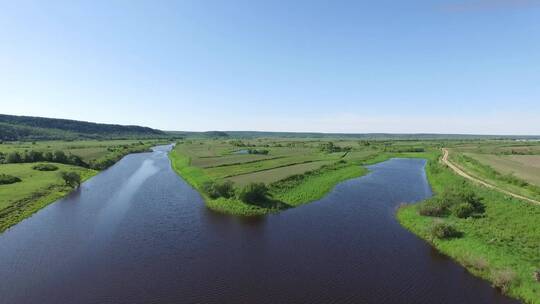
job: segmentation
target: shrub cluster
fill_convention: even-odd
[[[482,199],[475,194],[471,189],[463,184],[462,187],[448,187],[443,193],[428,200],[419,206],[419,214],[426,216],[430,216],[443,217],[452,214],[459,218],[466,218],[478,214],[484,213],[485,209]]]
[[[85,167],[89,166],[78,156],[70,153],[66,154],[60,150],[44,152],[31,150],[21,153],[14,151],[8,153],[0,156],[0,159],[2,159],[2,163],[28,163],[46,161],[67,164]]]
[[[241,190],[238,195],[239,199],[246,203],[251,204],[261,205],[268,201],[268,194],[269,190],[264,183],[250,183]]]
[[[438,221],[434,222],[430,229],[430,234],[432,238],[442,239],[446,239],[459,237],[463,234],[457,230],[453,225],[441,221]]]
[[[4,174],[0,174],[0,185],[11,184],[18,182],[22,181],[21,180],[20,178],[10,175]]]
[[[269,154],[269,150],[263,149],[257,150],[259,149],[249,149],[247,150],[249,154],[258,154],[265,155]]]
[[[54,171],[58,170],[58,167],[52,164],[38,164],[31,167],[35,170],[42,171]]]
[[[230,198],[234,196],[235,195],[234,186],[233,182],[229,181],[225,181],[221,183],[213,182],[207,182],[203,184],[202,189],[210,198],[215,199],[220,198],[218,197]]]
[[[134,153],[145,152],[149,150],[149,146],[135,143],[131,145],[120,145],[108,148],[109,154],[101,158],[89,161],[89,162],[86,166],[82,165],[80,166],[86,167],[97,170],[102,170],[107,168],[113,165],[119,160],[126,155],[130,153]]]
[[[230,181],[225,181],[223,182],[207,182],[202,185],[202,191],[212,199],[225,198],[231,198],[235,197],[245,203],[261,206],[265,206],[270,201],[269,196],[269,188],[263,183],[250,183],[235,193],[234,183]]]
[[[68,186],[73,187],[71,188],[78,187],[81,183],[81,176],[76,172],[66,172],[62,171],[64,172],[60,172],[60,176]]]
[[[341,152],[348,152],[352,150],[352,147],[349,146],[345,147],[336,146],[333,142],[327,142],[319,145],[320,152],[321,151],[326,153]]]

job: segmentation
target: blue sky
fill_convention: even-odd
[[[540,134],[540,2],[523,0],[409,1],[234,1],[164,1],[0,1],[0,113],[77,119],[100,122],[143,125],[170,130],[243,130],[353,132],[517,134]]]

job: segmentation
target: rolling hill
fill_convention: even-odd
[[[23,140],[38,140],[83,139],[110,139],[133,138],[152,138],[167,137],[166,133],[160,130],[139,126],[128,126],[112,124],[105,124],[82,121],[63,119],[23,116],[8,115],[0,114],[0,140],[8,141]]]

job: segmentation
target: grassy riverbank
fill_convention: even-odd
[[[442,216],[423,216],[418,212],[431,201],[401,207],[397,214],[397,218],[403,226],[427,241],[440,251],[449,256],[464,266],[470,272],[491,282],[509,295],[521,299],[527,303],[540,303],[540,283],[533,278],[533,272],[540,268],[540,207],[531,204],[483,187],[475,185],[455,174],[448,168],[438,162],[438,154],[434,154],[430,157],[426,172],[437,198],[442,196],[443,192],[450,188],[463,189],[472,189],[476,195],[480,197],[485,210],[482,214],[464,218],[459,218],[452,213]],[[462,236],[452,238],[442,239],[433,236],[432,231],[434,224],[441,221],[454,227]]]
[[[73,189],[67,186],[58,173],[59,171],[74,172],[78,173],[84,181],[98,173],[94,170],[71,165],[57,164],[53,164],[58,167],[58,171],[40,171],[32,169],[35,163],[22,163],[20,164],[6,164],[0,165],[0,174],[6,174],[19,177],[22,181],[8,185],[0,185],[0,232],[3,231],[51,203],[71,192]]]

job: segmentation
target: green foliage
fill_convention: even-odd
[[[21,179],[15,176],[4,174],[0,174],[0,185],[4,185],[16,183],[21,181]]]
[[[447,239],[459,237],[461,236],[461,234],[453,225],[443,222],[439,221],[435,221],[432,225],[430,229],[430,234],[432,238],[443,239]]]
[[[265,155],[269,154],[269,150],[263,149],[248,149],[248,153],[251,154],[258,154]]]
[[[324,143],[321,143],[319,146],[320,151],[327,153],[342,152],[347,152],[352,150],[352,148],[348,146],[346,147],[341,147],[336,145],[332,142],[328,142]]]
[[[384,149],[385,152],[402,153],[416,152],[415,153],[425,152],[425,148],[424,147],[410,146],[406,146],[400,145],[402,146],[385,146]]]
[[[53,152],[53,157],[52,161],[54,162],[61,163],[67,163],[67,157],[63,151],[57,150]]]
[[[269,190],[267,186],[263,183],[251,183],[247,185],[240,191],[238,196],[240,200],[248,204],[261,205],[265,204],[268,200],[268,194]]]
[[[18,152],[14,151],[7,154],[6,158],[6,162],[9,163],[20,163],[22,162],[22,158],[20,154]]]
[[[58,170],[58,167],[52,164],[37,164],[32,167],[32,169],[40,171],[54,171]]]
[[[73,188],[78,187],[81,183],[81,176],[76,172],[72,172],[74,171],[69,172],[62,171],[60,174],[61,178],[64,180],[65,184]]]
[[[466,218],[472,216],[475,211],[475,209],[472,204],[465,202],[456,205],[452,207],[452,214],[459,218]]]
[[[444,205],[443,201],[436,199],[432,198],[432,199],[427,200],[419,206],[418,210],[419,214],[424,216],[441,217],[447,216],[449,214],[449,210],[448,206]]]
[[[430,216],[443,217],[452,214],[457,217],[464,218],[474,215],[479,215],[483,213],[485,209],[481,199],[467,184],[462,183],[460,186],[448,185],[441,194],[425,201],[418,207],[419,214],[426,216]]]
[[[220,197],[229,198],[233,197],[235,194],[234,186],[233,182],[229,181],[219,182],[208,181],[202,184],[202,189],[211,199],[216,199]]]

